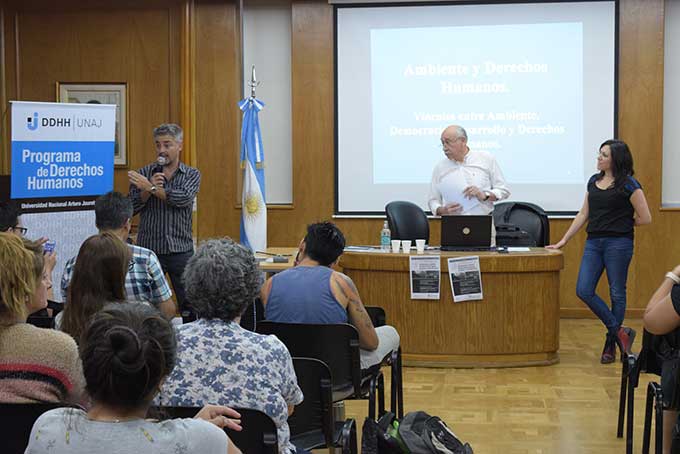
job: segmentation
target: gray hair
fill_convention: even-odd
[[[160,125],[153,130],[153,135],[154,139],[160,136],[167,135],[171,137],[178,142],[183,142],[183,129],[179,125],[171,123],[166,123]]]
[[[468,141],[468,137],[466,131],[463,127],[457,125],[453,126],[453,127],[456,133],[456,137],[458,138],[463,137],[465,142],[467,142]]]
[[[200,244],[195,253],[188,262],[183,275],[188,304],[196,313],[199,318],[212,319],[216,318],[225,321],[230,321],[241,315],[248,305],[254,302],[258,295],[263,281],[263,275],[252,252],[248,249],[228,238],[208,240]]]

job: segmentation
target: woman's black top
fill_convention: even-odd
[[[632,176],[628,176],[624,182],[618,186],[613,185],[604,190],[597,187],[596,183],[599,173],[592,176],[589,180],[587,186],[589,211],[587,231],[588,239],[606,237],[625,237],[633,239],[634,235],[634,215],[635,211],[630,199],[633,192],[641,187],[640,183]]]

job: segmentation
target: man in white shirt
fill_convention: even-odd
[[[493,155],[485,151],[472,151],[467,145],[467,133],[460,125],[450,125],[441,133],[441,142],[446,158],[437,164],[433,171],[428,200],[428,204],[433,214],[441,216],[448,215],[487,215],[493,212],[494,202],[508,198],[510,194],[503,175]],[[452,191],[447,191],[447,185],[462,187],[462,197],[474,203],[464,204],[451,200],[447,200],[443,194]],[[496,236],[492,225],[492,245]]]

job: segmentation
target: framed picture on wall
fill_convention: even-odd
[[[96,83],[80,82],[76,83],[66,82],[57,82],[56,86],[57,90],[57,102],[67,103],[98,104],[113,104],[117,106],[116,113],[115,139],[114,152],[114,163],[116,167],[127,167],[127,83]]]

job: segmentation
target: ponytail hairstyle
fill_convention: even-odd
[[[139,303],[116,303],[110,304],[93,316],[83,333],[79,346],[86,386],[86,390],[94,401],[125,410],[131,410],[150,403],[158,391],[162,381],[172,370],[176,361],[176,340],[172,325],[155,309]]]
[[[613,139],[605,141],[601,144],[600,149],[605,146],[609,146],[611,153],[612,171],[614,178],[614,186],[618,189],[622,188],[627,180],[627,177],[634,175],[633,158],[628,145],[622,141]],[[604,177],[604,171],[601,171],[598,179]]]

